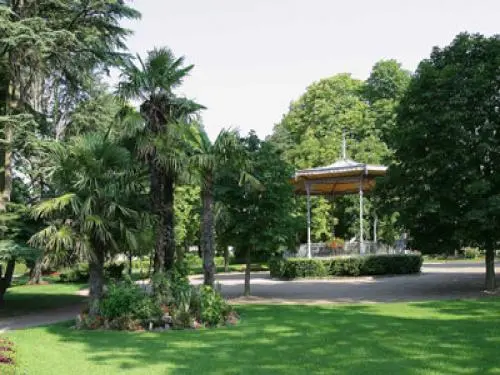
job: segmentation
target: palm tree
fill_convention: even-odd
[[[124,68],[119,86],[119,92],[125,98],[141,101],[140,113],[144,121],[142,125],[133,128],[138,154],[148,167],[150,175],[150,196],[153,212],[157,217],[157,226],[155,236],[155,249],[154,272],[172,269],[175,253],[174,222],[174,187],[178,174],[182,171],[185,159],[185,149],[183,145],[183,129],[203,107],[191,100],[179,97],[174,94],[173,90],[182,84],[183,80],[192,69],[193,65],[184,66],[184,57],[177,58],[169,48],[159,48],[149,52],[145,62],[137,55],[139,66],[130,63]]]
[[[140,228],[140,214],[130,202],[140,202],[144,187],[137,183],[137,177],[132,167],[133,159],[129,151],[110,140],[107,135],[93,133],[73,138],[67,143],[51,143],[49,154],[52,168],[51,181],[57,190],[57,196],[43,201],[36,205],[33,210],[33,216],[38,219],[43,219],[48,225],[30,238],[30,243],[46,250],[49,257],[55,264],[68,258],[68,253],[88,260],[90,276],[90,314],[99,314],[99,303],[103,293],[104,279],[103,269],[106,256],[119,250],[118,246],[126,241],[133,242],[135,234]]]
[[[193,155],[190,158],[191,166],[197,169],[201,178],[202,221],[201,238],[201,247],[203,259],[204,284],[213,286],[215,279],[214,246],[214,180],[215,174],[219,172],[230,162],[234,162],[240,145],[238,133],[232,130],[221,130],[213,144],[204,130],[200,129],[196,134],[197,136],[193,145],[192,151]]]

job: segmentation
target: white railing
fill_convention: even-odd
[[[403,249],[399,249],[380,243],[376,243],[368,241],[364,241],[361,247],[359,242],[346,242],[343,247],[332,248],[326,243],[311,243],[311,256],[314,258],[338,256],[361,255],[386,254],[401,254],[405,252]],[[285,253],[286,257],[308,257],[307,244],[301,244],[296,253],[290,252]]]

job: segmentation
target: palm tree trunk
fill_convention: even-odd
[[[174,265],[175,253],[174,209],[174,176],[171,172],[165,174],[164,185],[164,213],[163,211],[164,219],[165,247],[165,262],[164,267],[166,271],[172,270]]]
[[[155,237],[154,260],[154,273],[163,272],[165,265],[165,254],[166,244],[165,240],[166,236],[165,229],[165,219],[163,207],[163,197],[164,187],[161,170],[153,161],[150,165],[150,179],[151,187],[150,194],[153,214],[156,214],[157,220]]]
[[[213,224],[214,220],[213,207],[213,203],[212,178],[208,177],[204,187],[202,190],[202,201],[203,205],[202,222],[202,238],[201,242],[202,246],[203,260],[204,284],[214,287],[215,277],[214,250],[213,243]]]
[[[245,256],[246,262],[244,286],[244,295],[246,296],[250,296],[250,289],[251,269],[251,247],[248,245],[246,249]]]
[[[41,255],[40,257],[36,259],[34,264],[30,271],[29,280],[28,284],[39,284],[41,279],[42,273],[42,261],[43,257]]]
[[[12,279],[14,272],[16,258],[11,258],[7,263],[5,274],[2,275],[2,267],[0,264],[0,307],[4,307],[4,296],[6,292],[6,290],[10,287]]]
[[[131,276],[132,276],[133,258],[132,250],[130,249],[129,248],[128,259],[128,275]]]
[[[486,269],[485,282],[485,286],[486,290],[494,290],[496,287],[495,264],[495,247],[493,243],[489,243],[486,249],[485,263]]]
[[[95,247],[95,254],[92,255],[89,261],[89,282],[90,286],[89,295],[90,299],[89,304],[89,315],[94,316],[99,315],[100,309],[99,305],[103,295],[104,285],[104,251],[99,247]]]

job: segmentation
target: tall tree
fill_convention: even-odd
[[[198,170],[201,178],[201,193],[202,209],[201,232],[201,249],[203,260],[204,284],[214,286],[215,278],[215,266],[214,259],[215,255],[214,238],[214,187],[216,174],[221,172],[224,167],[228,167],[230,161],[234,163],[236,157],[240,146],[238,135],[235,131],[222,130],[218,135],[213,144],[204,130],[200,129],[196,134],[195,142],[193,142],[192,156],[190,158],[191,165]]]
[[[203,107],[191,100],[176,96],[173,90],[182,84],[184,79],[192,69],[193,65],[184,66],[184,57],[177,58],[169,48],[161,48],[150,51],[145,61],[137,55],[138,65],[128,64],[123,71],[119,91],[125,98],[141,101],[140,112],[144,120],[144,125],[135,128],[138,154],[148,166],[150,175],[150,190],[152,207],[157,219],[154,269],[156,273],[171,269],[174,263],[175,251],[174,207],[174,186],[178,175],[182,170],[183,161],[185,161],[184,148],[182,143],[184,127]]]
[[[104,277],[103,269],[105,260],[108,255],[119,250],[119,244],[134,241],[135,234],[140,228],[140,214],[135,203],[140,201],[145,188],[137,183],[137,177],[131,168],[133,161],[131,154],[123,147],[110,140],[107,135],[92,133],[84,136],[72,138],[67,144],[59,143],[50,143],[50,156],[54,173],[49,177],[56,188],[56,196],[42,201],[33,208],[33,217],[45,220],[48,225],[32,237],[29,243],[46,249],[52,259],[66,259],[71,252],[77,252],[78,256],[88,260],[90,275],[90,314],[99,313],[99,303],[103,293]]]
[[[290,166],[282,160],[280,153],[272,143],[260,140],[253,132],[242,141],[247,176],[254,176],[258,182],[251,178],[245,179],[241,178],[239,163],[219,174],[216,191],[218,200],[225,205],[227,220],[233,223],[225,226],[225,236],[230,236],[235,247],[238,251],[244,254],[246,265],[244,294],[250,296],[250,275],[252,258],[262,254],[269,256],[289,246],[294,244],[297,222],[293,212],[293,196],[292,187],[289,181],[291,170]]]
[[[364,95],[366,83],[353,78],[348,74],[339,74],[311,84],[303,95],[297,100],[291,103],[289,110],[275,127],[270,141],[283,151],[283,158],[296,169],[300,169],[328,165],[341,158],[342,132],[347,132],[348,157],[359,162],[378,164],[385,162],[390,156],[390,151],[383,139],[383,121],[378,121],[380,117],[372,109],[373,105],[367,101]],[[332,229],[335,223],[335,236],[352,238],[358,232],[359,224],[357,221],[359,205],[354,203],[352,197],[334,197],[334,210],[329,200],[320,197],[312,200],[312,233],[314,241],[328,241],[332,235]],[[295,209],[296,214],[302,215],[305,224],[305,199],[300,199]],[[299,231],[300,237],[305,241],[306,235],[304,224]],[[390,224],[386,217],[381,217],[380,222]],[[370,203],[370,198],[366,198],[367,209]]]
[[[436,47],[429,58],[421,62],[399,107],[398,122],[391,145],[396,151],[397,163],[390,167],[390,195],[396,197],[403,224],[410,230],[415,246],[425,252],[436,252],[436,244],[446,251],[455,249],[460,244],[481,246],[486,252],[486,289],[495,289],[494,255],[500,236],[500,174],[498,170],[500,163],[500,96],[500,77],[498,73],[500,64],[500,36],[486,37],[481,35],[459,34],[450,45],[442,49]]]
[[[402,69],[402,64],[393,59],[388,60],[380,60],[373,66],[370,75],[366,81],[363,94],[368,100],[371,103],[381,100],[398,100],[404,95],[411,78],[410,72]]]

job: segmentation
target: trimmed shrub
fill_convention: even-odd
[[[404,255],[375,255],[348,257],[342,257],[326,259],[291,258],[285,259],[272,259],[269,263],[271,277],[290,279],[304,277],[347,276],[408,274],[416,273],[420,272],[423,259],[421,255],[414,254]]]
[[[323,277],[328,275],[327,270],[326,263],[320,260],[303,258],[290,258],[286,260],[283,271],[283,278],[310,277]]]
[[[361,266],[363,261],[363,257],[340,257],[323,261],[327,264],[329,263],[328,271],[328,275],[333,276],[359,276],[361,273]]]
[[[280,257],[274,257],[269,260],[268,264],[271,277],[279,278],[283,278],[284,276],[285,265],[286,263],[285,259]]]

